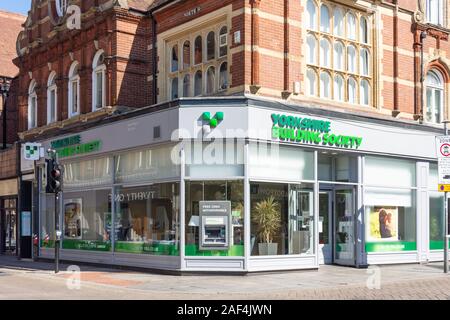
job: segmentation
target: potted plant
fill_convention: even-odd
[[[258,245],[259,251],[259,255],[276,255],[277,253],[278,244],[272,242],[275,234],[279,231],[281,223],[281,215],[280,208],[279,204],[275,201],[273,196],[270,197],[257,203],[255,206],[254,211],[252,215],[252,221],[258,225],[257,233],[260,240],[261,241]]]

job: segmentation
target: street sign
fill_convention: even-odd
[[[438,160],[438,191],[443,192],[450,192],[450,136],[437,136],[436,139],[436,152]]]
[[[43,156],[42,151],[41,144],[39,143],[25,143],[24,146],[24,158],[27,160],[37,161],[38,160]]]

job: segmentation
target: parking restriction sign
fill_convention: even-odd
[[[438,191],[443,192],[450,192],[450,136],[437,136],[436,139],[436,152],[438,160]]]

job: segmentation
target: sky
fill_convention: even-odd
[[[0,10],[9,11],[19,13],[25,15],[26,15],[31,6],[31,0],[0,0]]]

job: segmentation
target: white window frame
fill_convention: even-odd
[[[104,55],[104,50],[99,50],[95,55],[93,61],[92,84],[92,111],[99,110],[107,106],[106,105],[106,65],[103,63],[99,65],[99,60],[102,55]],[[102,99],[101,107],[97,109],[97,74],[102,72],[102,95],[101,99]]]
[[[57,121],[58,117],[57,112],[57,108],[58,104],[57,100],[57,87],[55,79],[57,75],[56,76],[56,72],[53,71],[50,75],[48,79],[47,88],[47,124],[49,124]],[[51,97],[52,91],[54,91],[55,97],[55,101],[54,110],[55,117],[52,121],[51,116],[51,107],[52,109],[51,102]]]
[[[426,19],[427,23],[433,24],[441,26],[444,26],[445,9],[445,0],[426,0]]]
[[[427,82],[425,86],[424,95],[425,95],[424,100],[426,104],[424,112],[425,116],[423,117],[425,122],[433,124],[441,124],[444,118],[445,93],[445,83],[444,78],[441,72],[437,70],[433,69],[428,71],[426,78],[428,78],[428,74],[431,73],[440,80],[440,85],[432,85]],[[435,102],[435,96],[437,91],[441,91],[441,96],[440,105],[438,106],[439,110],[439,118],[436,122],[432,121],[428,121],[426,115],[430,107],[427,100],[427,93],[428,89],[432,89],[432,101]],[[437,106],[432,106],[435,108]]]
[[[224,21],[192,32],[187,36],[182,36],[176,40],[172,36],[170,40],[165,42],[165,50],[166,54],[165,63],[165,73],[166,77],[165,82],[166,99],[169,101],[172,100],[172,80],[178,76],[178,98],[186,97],[184,94],[184,79],[185,75],[189,74],[191,81],[190,93],[188,96],[192,97],[196,96],[195,92],[196,85],[195,76],[199,70],[202,75],[202,92],[197,96],[212,95],[229,90],[230,86],[231,77],[229,72],[231,67],[230,53],[229,44],[230,46],[229,33],[230,27]],[[213,92],[209,94],[206,92],[207,86],[207,72],[212,65],[215,69],[214,88]],[[227,89],[220,89],[220,66],[227,61]],[[172,48],[177,45],[182,54],[179,53],[179,62],[180,66],[177,71],[172,71]],[[207,60],[208,46],[208,36],[212,31],[214,34],[214,40],[215,44],[214,49],[215,59]],[[190,64],[189,68],[184,68],[184,45],[187,40],[190,44]],[[196,65],[195,60],[196,40],[200,37],[202,49],[202,61]],[[227,46],[227,54],[220,57],[220,49]],[[221,36],[220,33],[225,26],[227,32]]]
[[[37,112],[38,106],[36,90],[36,83],[33,79],[29,87],[28,108],[28,115],[27,120],[28,130],[32,129],[37,127]],[[34,123],[31,122],[31,119],[30,114],[34,113]],[[34,105],[34,110],[32,110],[32,104],[33,98],[35,102]]]
[[[68,93],[68,111],[69,117],[72,117],[80,114],[80,108],[81,110],[80,101],[80,78],[78,73],[75,75],[73,74],[75,70],[79,65],[79,64],[76,60],[71,66],[69,72]],[[73,112],[73,87],[72,85],[75,81],[77,84],[77,112]]]
[[[65,14],[68,7],[68,0],[56,0],[56,7],[57,13],[59,17],[63,17]]]

